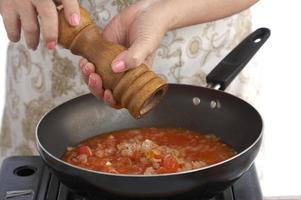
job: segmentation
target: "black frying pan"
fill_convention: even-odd
[[[224,90],[228,85],[247,63],[268,38],[271,32],[265,27],[257,30],[250,35],[226,57],[218,65],[207,77],[209,88],[185,85],[170,84],[167,94],[158,107],[142,119],[138,120],[132,118],[126,110],[117,110],[110,108],[89,94],[71,100],[53,109],[44,116],[38,125],[36,135],[39,152],[45,162],[49,167],[65,185],[76,191],[85,193],[96,198],[99,195],[120,198],[165,198],[170,197],[174,198],[187,197],[191,194],[195,194],[206,197],[215,195],[229,186],[243,174],[252,164],[260,147],[263,123],[260,114],[248,103],[230,94],[212,88],[217,88]],[[239,153],[235,156],[222,162],[204,168],[171,174],[153,175],[119,175],[92,171],[70,165],[60,159],[67,146],[73,146],[86,139],[102,133],[122,129],[139,127],[178,127],[190,129],[204,133],[212,133],[219,137],[226,143],[230,145]]]

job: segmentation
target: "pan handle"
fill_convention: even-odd
[[[256,53],[269,37],[270,35],[270,30],[267,28],[259,28],[248,36],[237,46],[209,73],[206,78],[208,85],[207,87],[213,88],[221,90],[225,90],[227,87],[246,65],[249,61]]]

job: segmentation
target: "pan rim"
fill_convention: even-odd
[[[163,177],[167,176],[182,175],[188,174],[196,172],[203,171],[225,164],[241,156],[246,153],[251,149],[261,140],[263,135],[264,125],[263,119],[259,112],[249,103],[242,99],[232,94],[228,93],[224,91],[213,89],[205,87],[186,84],[168,84],[168,87],[174,87],[183,86],[196,87],[205,89],[221,93],[228,95],[241,101],[250,107],[259,117],[261,124],[261,130],[258,136],[254,142],[245,149],[239,153],[227,159],[217,163],[200,168],[184,171],[174,173],[156,174],[148,175],[140,174],[142,175],[126,174],[116,174],[92,170],[76,166],[68,163],[50,153],[41,143],[39,139],[38,133],[39,127],[45,117],[54,110],[58,107],[66,103],[75,99],[83,97],[83,96],[92,95],[91,93],[87,93],[66,101],[51,109],[42,116],[37,125],[35,131],[35,135],[37,150],[44,161],[43,154],[44,152],[50,157],[61,164],[74,169],[78,170],[82,173],[87,173],[85,172],[91,173],[97,175],[102,175],[119,177],[146,178]],[[255,161],[253,159],[252,163]]]

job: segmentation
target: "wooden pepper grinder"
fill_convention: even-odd
[[[143,64],[135,68],[122,73],[114,73],[111,68],[111,64],[114,58],[120,53],[126,49],[126,48],[120,45],[109,42],[102,39],[100,30],[91,19],[88,12],[84,8],[80,8],[81,20],[79,26],[73,27],[69,25],[65,18],[62,10],[59,11],[59,35],[58,42],[64,47],[71,50],[72,53],[86,58],[95,65],[96,72],[102,77],[104,88],[112,90],[113,95],[116,100],[122,107],[127,108],[133,117],[138,118],[145,114],[158,104],[160,100],[166,92],[167,88],[166,82],[153,72],[145,65]]]

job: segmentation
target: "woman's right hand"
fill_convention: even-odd
[[[169,29],[170,21],[172,21],[173,13],[168,7],[167,1],[149,0],[140,0],[115,15],[105,27],[102,33],[102,39],[122,45],[128,48],[127,50],[123,51],[119,54],[116,57],[112,62],[111,66],[113,72],[118,73],[123,72],[132,68],[139,66],[143,63],[151,67],[156,50],[159,46],[161,39]],[[79,64],[82,74],[84,80],[93,95],[102,100],[111,107],[118,108],[122,108],[116,100],[115,100],[111,90],[103,87],[102,78],[100,75],[95,72],[95,66],[85,58],[82,58]]]
[[[20,40],[21,30],[23,31],[27,46],[34,51],[38,47],[40,39],[40,32],[41,30],[45,45],[49,49],[54,49],[56,45],[58,36],[58,22],[57,9],[56,5],[62,4],[64,7],[65,16],[70,25],[75,26],[79,24],[80,20],[79,8],[79,4],[77,0],[55,0],[57,1],[49,0],[0,0],[0,10],[9,40],[13,42],[17,42]]]

